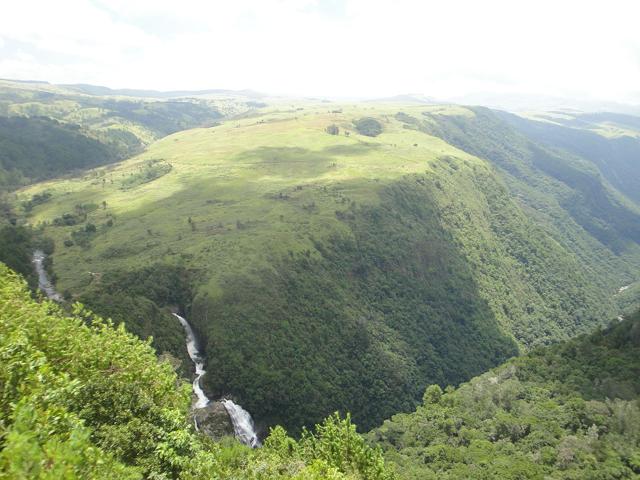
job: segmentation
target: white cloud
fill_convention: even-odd
[[[253,88],[275,93],[346,96],[371,96],[415,92],[438,96],[452,96],[480,90],[583,96],[615,100],[627,100],[640,86],[640,35],[635,24],[640,15],[640,4],[632,0],[588,1],[559,1],[454,0],[449,2],[344,0],[280,0],[223,1],[185,0],[179,3],[167,0],[70,0],[61,7],[59,2],[24,0],[4,7],[0,22],[0,33],[10,54],[0,61],[0,77],[42,78],[55,82],[89,82],[118,87],[173,88]],[[20,52],[32,54],[31,60],[19,57]]]

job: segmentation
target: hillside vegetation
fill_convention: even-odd
[[[553,152],[514,130],[491,111],[448,106],[346,105],[337,108],[308,103],[291,110],[269,109],[262,114],[223,122],[218,126],[175,133],[152,144],[144,153],[122,163],[89,171],[84,177],[45,182],[19,191],[18,205],[46,192],[48,200],[22,211],[22,217],[55,240],[54,266],[59,289],[130,325],[131,330],[168,339],[161,347],[178,356],[167,307],[180,306],[203,340],[210,376],[205,377],[210,396],[233,395],[265,426],[281,423],[295,433],[337,410],[352,412],[355,422],[368,429],[398,411],[412,411],[428,384],[458,384],[522,351],[583,333],[619,315],[618,288],[638,281],[637,206],[618,192],[587,161],[565,152]],[[113,289],[123,278],[126,286],[147,278],[186,294],[179,298],[149,289]],[[382,127],[375,137],[359,134],[353,122],[371,118]],[[626,310],[638,305],[637,289],[629,288],[623,299]],[[148,165],[171,165],[158,176],[147,177]],[[135,318],[127,317],[125,305],[141,305]]]
[[[147,95],[151,92],[122,92],[88,86],[59,86],[43,83],[0,80],[0,189],[11,189],[40,180],[59,176],[66,173],[106,164],[132,156],[154,141],[174,132],[200,126],[211,126],[224,116],[241,113],[253,109],[257,102],[231,93],[211,98],[154,98]]]
[[[215,443],[194,431],[189,415],[190,385],[179,381],[168,363],[159,363],[152,349],[120,327],[116,328],[75,304],[73,314],[64,313],[55,303],[36,303],[21,279],[0,262],[0,478],[16,480],[101,479],[280,479],[391,480],[395,476],[385,465],[380,452],[367,446],[348,419],[333,415],[311,432],[307,430],[299,441],[291,439],[281,427],[274,430],[260,450],[252,450],[231,440]]]
[[[607,479],[638,478],[640,469],[640,312],[629,319],[592,334],[552,347],[536,349],[528,355],[514,359],[496,369],[445,393],[436,385],[427,388],[423,402],[414,413],[397,415],[369,435],[370,441],[383,447],[388,460],[397,465],[399,476],[404,479],[455,479],[478,478],[523,479]]]
[[[32,118],[20,117],[0,117],[0,187],[15,187],[58,175],[60,173],[102,165],[120,159],[117,153],[101,142],[84,134],[77,125],[67,125],[45,117]]]

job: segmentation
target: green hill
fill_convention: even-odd
[[[22,214],[55,241],[54,265],[59,289],[126,323],[133,330],[168,339],[158,350],[175,350],[167,307],[180,306],[204,341],[209,372],[206,385],[212,396],[233,395],[264,425],[282,424],[296,432],[336,410],[351,411],[355,422],[368,429],[397,411],[412,411],[427,384],[459,384],[523,350],[584,333],[620,314],[618,288],[638,281],[637,207],[575,155],[559,154],[519,133],[490,111],[459,107],[381,104],[333,105],[302,103],[295,108],[274,106],[262,113],[226,121],[219,126],[181,131],[153,143],[143,154],[121,163],[93,170],[85,176],[45,182],[18,192],[20,203],[47,192],[50,197]],[[627,289],[624,298],[625,309],[637,304],[637,290]],[[362,119],[375,126],[375,136],[357,133]],[[162,286],[151,292],[125,286],[138,283]],[[144,305],[132,319],[124,305]]]
[[[37,118],[15,117],[0,117],[0,187],[15,187],[75,170],[90,168],[119,160],[117,153],[101,142],[84,134],[77,126],[67,125],[45,117]]]
[[[437,385],[426,389],[423,402],[414,413],[397,415],[369,434],[369,441],[382,446],[388,460],[397,465],[399,477],[405,479],[463,479],[474,478],[529,479],[607,479],[638,478],[640,473],[640,314],[592,334],[552,347],[536,349],[528,355],[511,360],[504,365],[445,393]]]
[[[11,189],[40,180],[60,176],[67,173],[106,164],[132,156],[157,139],[180,130],[196,127],[213,125],[222,117],[252,110],[256,104],[252,96],[247,97],[231,92],[221,92],[211,98],[189,97],[183,92],[182,98],[167,98],[159,93],[155,99],[149,95],[153,92],[116,91],[88,85],[80,86],[60,86],[37,82],[23,82],[0,80],[0,189]]]

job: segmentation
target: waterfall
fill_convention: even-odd
[[[189,323],[184,318],[179,315],[174,313],[173,315],[180,321],[186,333],[187,341],[187,348],[189,356],[194,363],[196,376],[193,382],[193,390],[197,398],[194,408],[205,408],[210,401],[201,387],[201,378],[206,372],[204,369],[204,361],[200,355],[196,341],[195,335]]]
[[[195,366],[196,376],[193,382],[193,390],[197,398],[194,408],[203,408],[207,406],[210,401],[201,387],[201,378],[206,372],[204,369],[204,360],[199,351],[195,334],[187,320],[179,315],[175,313],[173,315],[180,321],[186,333],[188,353]],[[244,444],[255,448],[261,445],[254,427],[254,423],[250,414],[240,406],[227,399],[223,399],[222,403],[227,411],[232,422],[236,437]]]
[[[50,299],[55,301],[62,302],[63,298],[55,289],[49,279],[43,264],[46,256],[41,250],[34,250],[32,262],[34,264],[36,272],[38,276],[38,286],[46,295]]]
[[[253,420],[250,414],[244,409],[231,400],[223,399],[222,402],[228,413],[231,418],[236,437],[243,443],[254,448],[260,446],[260,443],[256,433]]]

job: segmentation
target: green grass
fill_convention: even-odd
[[[324,127],[331,122],[338,123],[343,130],[351,130],[351,119],[362,110],[355,108],[340,114],[295,115],[275,112],[260,118],[228,122],[218,127],[180,132],[155,143],[143,154],[121,164],[89,172],[83,179],[66,179],[46,182],[21,191],[19,196],[26,199],[45,189],[52,194],[51,201],[35,210],[30,222],[34,224],[49,221],[66,212],[72,212],[76,204],[107,202],[107,208],[90,213],[89,219],[98,226],[114,217],[114,226],[104,232],[92,250],[66,249],[61,245],[72,229],[48,228],[47,233],[55,238],[57,244],[56,267],[61,289],[82,287],[84,278],[78,278],[78,270],[100,271],[115,267],[130,267],[132,260],[139,265],[165,256],[168,248],[179,254],[198,255],[199,266],[218,276],[229,270],[253,265],[262,252],[273,250],[285,253],[290,249],[298,251],[311,247],[309,237],[344,228],[335,216],[335,210],[343,208],[347,198],[358,203],[376,203],[380,185],[411,173],[425,173],[441,154],[457,154],[471,162],[480,162],[435,138],[404,130],[396,121],[389,120],[384,134],[374,139],[357,135],[334,137],[323,132]],[[171,165],[172,171],[160,178],[125,191],[120,187],[148,161],[159,159]],[[152,244],[139,258],[115,259],[102,257],[109,247],[131,243]],[[187,220],[190,216],[197,227],[193,232]],[[238,222],[246,226],[239,229]]]

